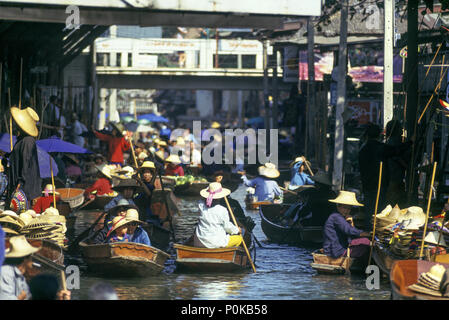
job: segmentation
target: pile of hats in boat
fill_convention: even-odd
[[[417,292],[439,297],[449,297],[449,278],[449,269],[446,269],[442,264],[436,264],[431,267],[429,271],[420,273],[417,283],[408,286],[409,289]]]
[[[38,214],[33,210],[28,210],[18,215],[13,211],[7,210],[0,213],[0,224],[7,235],[7,236],[22,235],[31,239],[44,239],[52,241],[63,247],[64,245],[66,229],[66,220],[64,216],[59,215],[59,211],[52,207],[48,207],[42,214]]]

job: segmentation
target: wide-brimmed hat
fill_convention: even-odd
[[[364,205],[358,202],[356,198],[356,194],[353,192],[349,191],[345,191],[341,190],[338,195],[337,198],[329,200],[327,201],[339,204],[347,205],[352,206],[364,206]]]
[[[9,247],[5,252],[5,257],[8,258],[18,258],[25,257],[34,253],[38,252],[41,248],[34,247],[26,240],[25,236],[21,235],[22,236],[15,236],[10,238],[9,241],[10,246]]]
[[[23,221],[24,225],[28,225],[33,219],[33,216],[27,211],[22,213],[19,216],[19,218]]]
[[[164,161],[165,159],[165,155],[163,150],[158,150],[158,151],[154,153],[160,160]]]
[[[303,156],[298,156],[300,157],[296,157],[290,164],[290,167],[294,167],[292,166],[299,162],[301,164],[303,164],[305,161],[305,157]]]
[[[117,130],[119,134],[119,135],[123,136],[123,132],[125,129],[124,125],[120,123],[110,122],[110,124],[112,127],[112,128]]]
[[[416,206],[412,206],[412,207],[407,208],[407,212],[403,215],[398,218],[398,222],[402,222],[402,227],[406,229],[412,230],[416,230],[420,228],[421,226],[425,224],[426,218],[426,216],[422,208]]]
[[[122,226],[126,225],[127,223],[132,222],[125,217],[121,216],[116,216],[118,217],[114,217],[112,221],[112,226],[110,232],[109,230],[109,234],[111,233]]]
[[[112,179],[112,171],[113,171],[111,167],[105,164],[101,164],[103,165],[96,165],[95,168],[105,176],[109,179]]]
[[[109,213],[113,215],[117,215],[115,214],[119,211],[126,211],[129,209],[137,209],[137,206],[136,206],[132,204],[127,200],[126,199],[122,199],[118,201],[118,202],[115,206],[108,210],[108,214]]]
[[[128,188],[133,188],[137,189],[142,187],[137,183],[137,182],[135,179],[131,178],[127,178],[125,179],[121,179],[117,185],[112,188],[113,190],[120,191],[123,189]]]
[[[447,247],[447,245],[443,236],[440,237],[440,233],[437,231],[430,231],[426,236],[424,240],[425,242],[441,246],[443,246]],[[439,242],[438,240],[439,238]]]
[[[276,166],[272,163],[267,162],[264,166],[260,166],[258,169],[258,174],[266,177],[269,178],[275,178],[279,177],[280,173],[276,168]]]
[[[200,191],[200,195],[205,198],[209,198],[209,196],[212,196],[212,199],[219,199],[229,195],[231,192],[228,188],[223,188],[221,184],[217,182],[211,182],[208,187]]]
[[[318,183],[326,185],[331,186],[333,185],[331,179],[327,173],[322,171],[318,171],[315,175],[311,177],[312,180]]]
[[[42,215],[55,216],[59,216],[59,210],[55,208],[50,206],[50,207],[47,208],[42,214]]]
[[[115,172],[115,173],[120,175],[121,174],[126,175],[130,177],[135,173],[134,169],[130,166],[126,166],[116,171]]]
[[[213,123],[212,121],[211,128],[216,129],[220,128],[221,126],[221,124],[216,121],[214,121]]]
[[[155,164],[151,161],[144,161],[142,165],[140,166],[139,171],[142,171],[146,169],[156,170]]]
[[[143,221],[139,220],[139,214],[137,209],[131,208],[132,209],[128,209],[125,218],[132,222],[136,222],[143,223]]]
[[[181,161],[178,155],[171,154],[170,156],[165,159],[165,161],[171,163],[176,164],[180,164],[181,162]]]
[[[36,123],[39,119],[38,115],[32,108],[28,107],[24,109],[20,109],[16,107],[11,107],[10,111],[12,116],[14,120],[21,129],[26,133],[33,137],[37,137],[38,133],[38,129]]]
[[[0,214],[0,224],[5,232],[5,233],[12,234],[14,235],[19,234],[20,231],[25,225],[24,221],[16,214],[16,215],[9,214],[5,214],[6,210]]]
[[[419,275],[418,282],[408,287],[408,288],[414,291],[430,294],[430,295],[441,296],[440,290],[440,286],[443,279],[444,273],[446,272],[446,268],[443,265],[437,264],[432,266],[428,272],[424,272]]]
[[[51,184],[47,184],[42,192],[43,194],[47,194],[54,193],[56,195],[60,195],[59,191],[58,193],[54,188],[53,190],[53,185]]]
[[[145,152],[141,152],[138,156],[138,157],[139,160],[143,160],[147,158],[148,156],[149,155]]]

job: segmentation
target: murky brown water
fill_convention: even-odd
[[[389,283],[385,279],[381,281],[379,290],[367,290],[365,283],[365,278],[360,276],[335,276],[319,275],[309,266],[312,260],[311,250],[302,248],[283,246],[267,243],[266,238],[260,226],[260,215],[255,211],[247,211],[246,214],[252,217],[256,223],[254,233],[258,240],[262,242],[263,248],[257,247],[255,265],[258,273],[251,272],[240,274],[181,274],[175,272],[174,256],[169,260],[163,273],[158,276],[141,279],[105,279],[92,276],[86,272],[81,260],[79,261],[82,272],[80,289],[72,291],[72,299],[87,299],[87,292],[90,286],[96,282],[103,281],[110,283],[116,290],[121,299],[146,300],[167,300],[182,299],[219,300],[223,299],[232,300],[260,300],[325,299],[364,299],[390,299]],[[180,199],[179,206],[182,215],[178,219],[178,224],[175,228],[178,241],[186,239],[192,235],[198,218],[197,207],[198,200],[192,199]],[[85,229],[95,220],[95,215],[78,212],[75,227],[77,233]],[[241,202],[243,209],[244,205],[245,188],[241,185],[231,196]]]

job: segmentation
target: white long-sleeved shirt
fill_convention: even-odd
[[[220,205],[216,205],[208,209],[204,203],[200,203],[199,207],[201,215],[200,216],[199,221],[194,234],[194,246],[198,247],[215,248],[221,248],[226,247],[229,241],[229,234],[238,234],[240,229],[230,221],[227,209]]]

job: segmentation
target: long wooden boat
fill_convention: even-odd
[[[287,204],[299,202],[301,198],[301,192],[315,188],[315,186],[311,185],[302,185],[304,186],[300,186],[294,190],[284,191],[283,194],[283,203],[289,203]]]
[[[385,249],[379,247],[378,243],[375,243],[373,247],[372,254],[372,258],[375,263],[380,269],[383,273],[389,275],[392,267],[395,262],[399,260],[404,260]]]
[[[200,192],[201,190],[206,188],[209,186],[209,182],[196,182],[192,183],[187,183],[180,185],[176,185],[174,188],[174,193],[177,197],[178,196],[197,197],[200,198]]]
[[[428,272],[433,265],[437,264],[437,262],[433,262],[422,260],[399,260],[394,263],[391,269],[390,276],[390,281],[392,297],[393,300],[449,300],[449,298],[440,296],[435,292],[432,294],[421,292],[417,292],[410,289],[409,286],[416,284],[421,273]],[[446,269],[449,268],[449,264],[442,264]]]
[[[89,245],[81,241],[80,246],[83,258],[88,267],[89,271],[109,277],[143,277],[157,275],[163,270],[165,261],[169,258],[168,254],[154,247],[136,243],[130,243],[124,242],[120,243],[100,244],[95,244]]]
[[[289,226],[284,226],[280,224],[280,221],[284,212],[291,206],[287,204],[269,204],[267,205],[261,205],[259,211],[261,218],[261,226],[264,233],[267,237],[269,241],[281,244],[287,244],[301,246],[314,246],[321,245],[323,241],[323,226],[304,226],[298,222],[293,227]]]
[[[322,249],[312,253],[313,259],[313,263],[311,263],[311,267],[319,273],[326,274],[335,274],[339,275],[350,274],[360,274],[364,272],[366,267],[366,262],[364,263],[360,260],[345,256],[344,257],[334,258],[325,255]]]
[[[176,251],[176,272],[205,272],[209,273],[222,272],[239,272],[251,270],[251,264],[243,247],[220,248],[214,249],[194,247],[193,244],[193,236],[184,244],[174,244],[173,246]],[[251,255],[251,259],[255,262],[255,247],[252,242],[252,236],[248,233],[244,233],[244,240]]]

